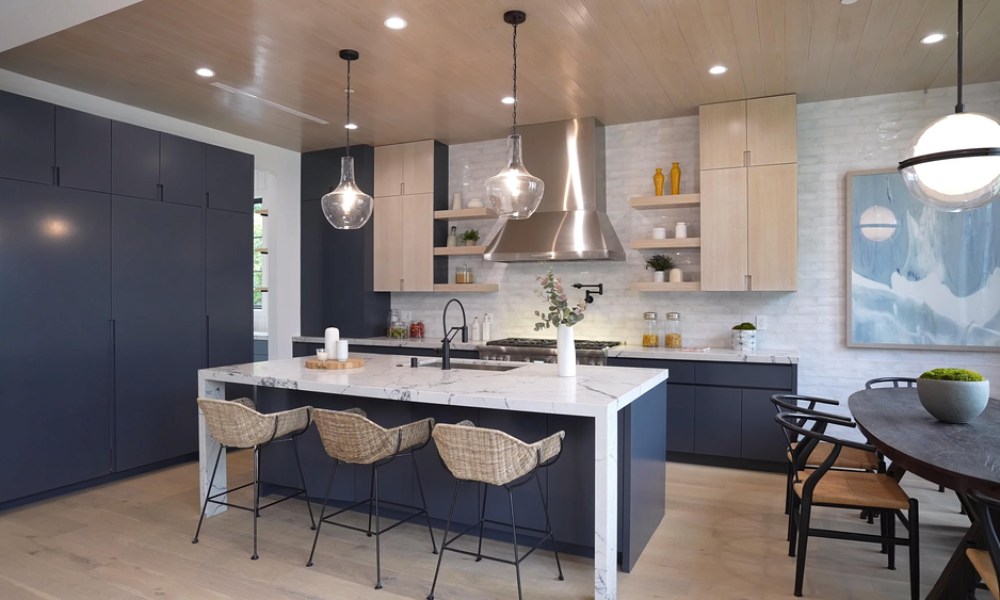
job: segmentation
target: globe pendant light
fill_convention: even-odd
[[[906,159],[899,163],[899,170],[909,191],[923,203],[940,210],[956,212],[982,206],[1000,197],[1000,122],[990,116],[976,113],[965,113],[962,101],[963,14],[963,0],[958,0],[957,77],[957,101],[955,112],[934,122],[919,132],[909,146]]]
[[[355,127],[350,120],[351,88],[351,62],[359,58],[359,52],[349,49],[340,50],[339,56],[347,62],[347,87],[345,92],[347,97],[347,120],[345,126],[347,133],[346,155],[341,160],[341,178],[338,187],[321,198],[321,206],[325,217],[335,228],[349,230],[362,228],[371,217],[373,209],[373,198],[361,190],[355,181],[353,157],[350,156],[350,130]]]
[[[504,13],[504,21],[513,26],[513,124],[511,132],[507,139],[507,165],[501,172],[486,180],[486,196],[493,209],[498,215],[517,220],[529,218],[538,207],[544,192],[544,183],[541,179],[530,174],[522,163],[522,138],[517,132],[517,26],[525,22],[526,14],[522,11],[512,10]]]

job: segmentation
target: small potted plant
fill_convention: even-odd
[[[474,246],[479,242],[480,236],[478,230],[474,229],[468,229],[462,233],[461,238],[463,241],[465,246]]]
[[[646,270],[652,269],[654,272],[654,282],[665,282],[665,273],[675,267],[674,266],[673,260],[668,256],[661,254],[656,254],[646,260]]]
[[[917,380],[917,392],[920,403],[930,414],[939,420],[948,423],[967,423],[981,414],[986,407],[989,399],[989,381],[977,372],[958,368],[938,368],[924,372]]]
[[[744,322],[733,326],[731,333],[731,338],[732,348],[742,354],[747,354],[755,352],[756,348],[756,326],[752,323]]]

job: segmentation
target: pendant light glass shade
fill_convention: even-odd
[[[324,216],[336,229],[359,229],[367,223],[373,213],[373,198],[361,190],[355,181],[353,156],[346,156],[341,158],[341,179],[337,188],[322,197],[321,205]]]
[[[544,183],[541,179],[530,174],[523,165],[522,156],[521,135],[512,133],[507,139],[507,165],[500,173],[486,180],[486,197],[495,212],[502,216],[517,220],[529,218],[538,207],[544,192]]]

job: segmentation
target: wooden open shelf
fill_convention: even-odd
[[[666,239],[645,239],[633,240],[630,244],[633,249],[641,250],[664,249],[695,248],[700,248],[700,238],[670,238]]]
[[[700,291],[700,282],[694,281],[692,282],[682,282],[678,283],[662,282],[635,282],[631,284],[631,289],[635,291],[644,292],[657,292],[680,291]]]
[[[267,209],[260,209],[255,211],[255,213],[261,216],[269,216],[269,210]]]
[[[486,249],[486,245],[478,245],[474,246],[434,247],[434,256],[456,256],[479,255],[483,255]]]
[[[261,254],[268,254],[269,252],[268,248],[264,247],[259,247],[261,248],[256,248],[255,251]]]
[[[479,208],[468,208],[453,210],[442,210],[434,211],[434,220],[452,221],[463,220],[488,219],[495,218],[498,216],[492,210],[486,207]]]
[[[673,208],[688,208],[700,206],[700,193],[687,194],[634,197],[630,199],[630,204],[631,208],[639,210],[670,209]]]
[[[434,284],[433,289],[434,292],[443,292],[460,293],[467,292],[490,293],[499,292],[499,285],[495,283],[473,283],[471,284]]]

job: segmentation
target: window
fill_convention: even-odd
[[[264,282],[264,263],[267,250],[264,244],[264,219],[268,214],[263,208],[262,202],[259,198],[255,200],[253,218],[253,308],[258,309],[262,308],[263,293],[267,291]]]

